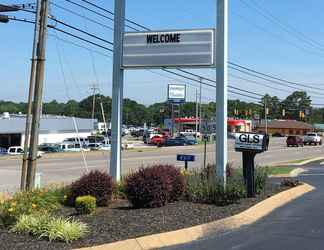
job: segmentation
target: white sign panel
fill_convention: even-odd
[[[264,135],[260,134],[242,133],[236,133],[235,136],[235,149],[238,150],[242,150],[242,149],[246,150],[250,150],[263,151],[263,145]]]
[[[186,98],[186,86],[181,84],[169,84],[168,87],[168,100],[171,101],[184,102]]]
[[[200,29],[198,30],[183,30],[139,32],[128,32],[124,34],[123,47],[123,62],[122,66],[125,68],[152,68],[175,67],[206,67],[215,66],[215,34],[214,29]]]

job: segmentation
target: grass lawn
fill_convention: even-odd
[[[295,167],[285,166],[278,166],[274,167],[271,167],[267,168],[269,169],[269,175],[280,175],[289,174],[294,168]]]

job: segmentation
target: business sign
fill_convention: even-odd
[[[168,101],[176,102],[181,103],[181,102],[185,102],[186,96],[186,85],[180,84],[169,84],[168,87]]]
[[[236,133],[235,136],[235,150],[238,151],[246,150],[257,151],[262,151],[266,150],[265,136],[263,134],[243,133]]]
[[[183,30],[161,31],[139,32],[128,32],[124,33],[123,46],[123,55],[122,66],[125,68],[153,68],[176,67],[215,67],[215,33],[214,29],[199,29],[197,30]]]
[[[186,162],[191,161],[191,162],[195,161],[195,155],[188,155],[182,154],[178,154],[177,157],[177,161],[184,161]]]

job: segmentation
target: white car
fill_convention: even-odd
[[[312,144],[317,145],[319,145],[317,144],[322,145],[322,139],[320,135],[316,133],[312,132],[308,133],[304,136],[304,145],[308,144],[310,145]]]
[[[19,146],[11,146],[13,147],[9,147],[7,153],[9,155],[21,155],[25,152],[24,151],[23,147]],[[37,156],[38,158],[43,157],[41,156],[45,153],[41,151],[37,151]]]

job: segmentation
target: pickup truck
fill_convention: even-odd
[[[304,137],[304,145],[308,144],[310,145],[312,144],[317,145],[319,145],[317,144],[322,145],[322,139],[320,135],[316,133],[312,133],[314,132],[310,133],[307,133]]]

